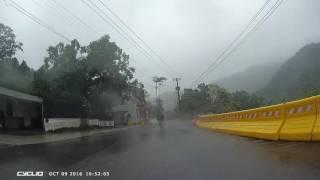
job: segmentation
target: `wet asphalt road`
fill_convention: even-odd
[[[185,180],[204,179],[296,179],[320,179],[320,143],[290,142],[272,142],[210,132],[205,130],[195,128],[188,122],[171,121],[166,123],[164,128],[160,129],[155,125],[146,128],[140,127],[108,135],[102,135],[87,137],[61,142],[34,145],[16,146],[11,146],[0,145],[0,179],[28,179],[16,176],[16,171],[21,170],[44,171],[46,177],[33,179],[79,179],[79,177],[47,177],[48,171],[67,171],[86,172],[90,171],[111,172],[109,177],[84,177],[80,179],[111,179],[154,180],[177,179]]]

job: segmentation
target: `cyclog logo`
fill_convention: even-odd
[[[17,174],[17,176],[43,176],[44,172],[43,174],[43,171],[18,171]]]

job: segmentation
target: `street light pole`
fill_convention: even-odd
[[[176,88],[177,94],[178,98],[177,96],[178,99],[177,104],[180,105],[180,98],[181,100],[180,95],[180,91],[181,87],[179,85],[179,81],[181,81],[181,78],[175,78],[172,80],[176,82]]]

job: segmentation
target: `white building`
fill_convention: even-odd
[[[0,129],[21,129],[30,128],[39,129],[43,129],[43,98],[24,93],[6,88],[0,87]]]
[[[131,117],[130,120],[135,123],[139,121],[139,117],[138,117],[136,104],[131,101],[129,101],[122,104],[112,107],[113,120],[115,121],[115,125],[117,126],[121,126],[128,125],[127,116],[129,113]]]

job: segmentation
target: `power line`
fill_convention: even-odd
[[[99,34],[95,29],[91,28],[88,24],[83,21],[76,15],[69,10],[67,9],[62,5],[56,1],[54,0],[51,1],[54,2],[56,6],[58,6],[66,12],[71,15],[71,16],[82,24],[89,29],[90,29],[97,34]],[[146,75],[145,72],[140,71],[136,69],[136,73],[142,74]],[[131,59],[134,63],[135,60],[131,58]],[[50,2],[49,0],[48,2]],[[147,76],[149,76],[148,74]]]
[[[113,10],[102,1],[101,0],[97,0],[114,16],[114,17],[118,19],[121,24],[125,27],[138,39],[156,56],[157,56],[160,61],[164,64],[173,72],[175,72],[161,57],[161,56],[152,49],[151,46],[146,43],[136,32],[121,19]]]
[[[100,8],[91,0],[88,0],[91,4],[95,6],[100,12],[101,13],[107,17],[110,22],[111,20],[111,26],[112,24],[114,25],[129,38],[134,44],[140,48],[145,56],[150,58],[154,61],[158,63],[161,67],[161,63],[160,63],[155,59],[154,58],[146,49],[141,46],[140,45],[135,39],[122,28],[110,17]],[[167,73],[169,74],[172,72],[169,72],[166,68],[162,67],[162,70]],[[116,28],[114,26],[112,27]]]
[[[52,2],[62,9],[69,14],[75,19],[88,29],[90,29],[90,30],[98,35],[102,34],[100,33],[85,22],[74,13],[70,10],[66,8],[61,4],[56,1],[57,0],[51,0],[53,1],[49,1],[47,2]]]
[[[202,77],[205,73],[211,69],[219,60],[221,58],[229,51],[229,49],[233,47],[235,43],[239,40],[251,25],[261,13],[269,3],[272,0],[267,0],[262,6],[255,14],[250,20],[244,28],[237,36],[227,47],[215,60],[206,70],[201,73],[198,77],[191,85],[191,87],[195,85]]]
[[[35,22],[40,25],[44,27],[51,32],[68,41],[72,41],[64,35],[60,33],[50,26],[46,24],[46,23],[42,21],[38,18],[36,17],[25,9],[23,8],[15,2],[11,0],[10,1],[14,4],[11,6],[21,13]],[[150,84],[149,85],[150,87]]]
[[[135,72],[140,73],[140,74],[145,76],[148,77],[149,76],[150,77],[154,76],[153,75],[146,71],[140,71],[139,69],[135,68]]]
[[[84,0],[81,1],[88,7],[96,14],[105,22],[111,26],[114,29],[125,39],[135,48],[146,57],[150,58],[155,61],[155,59],[143,48],[129,35],[106,14],[94,3],[90,0],[87,2]],[[169,74],[171,73],[167,71],[167,69],[162,67],[161,70],[166,73]]]
[[[18,4],[15,1],[11,0],[9,1],[13,3],[12,7],[14,8],[25,16],[29,18],[33,21],[42,26],[51,32],[55,34],[63,39],[65,39],[65,40],[70,42],[71,40],[67,38],[67,37],[60,33],[50,26],[45,23],[23,8]],[[147,83],[142,83],[148,86],[153,88],[153,86]],[[7,5],[5,6],[11,6],[9,5],[5,4]]]
[[[53,28],[45,23],[23,8],[18,4],[14,1],[12,0],[8,0],[14,4],[11,6],[21,13],[33,21],[45,28],[51,32],[55,34],[65,40],[70,42],[71,40],[61,33],[57,31]],[[11,5],[6,5],[9,6]]]
[[[63,11],[53,3],[51,2],[53,1],[47,0],[40,0],[45,6],[45,8],[49,7],[49,11],[50,10],[55,13],[60,17],[62,17],[62,21],[64,21],[69,25],[73,25],[71,24],[78,25],[76,20],[75,22],[75,20],[72,17],[68,16],[65,15],[64,11]],[[87,34],[91,35],[91,32],[86,30],[83,28],[78,28],[79,30],[77,31],[83,31],[81,32]],[[56,10],[58,11],[55,11]]]
[[[39,6],[41,8],[45,9],[48,13],[52,15],[57,19],[62,22],[69,24],[73,24],[75,22],[61,15],[61,13],[54,11],[50,3],[49,5],[46,0],[42,1],[42,0],[39,2],[36,0],[31,0],[33,1],[35,5]],[[86,32],[82,30],[84,29],[81,29],[82,32],[86,33]],[[49,7],[50,5],[51,7],[51,8]]]
[[[272,8],[268,12],[258,23],[254,28],[250,30],[248,34],[230,51],[212,70],[206,73],[206,75],[201,79],[203,79],[209,75],[211,73],[225,61],[226,61],[229,56],[243,43],[250,37],[250,35],[254,34],[263,23],[273,14],[278,7],[282,4],[283,0],[278,0]]]
[[[97,5],[93,3],[93,2],[89,0],[89,3],[83,0],[81,1],[88,7],[97,15],[105,22],[114,28],[120,35],[121,36],[125,39],[134,47],[139,51],[145,55],[141,49],[140,50],[138,45],[137,47],[137,43],[132,43],[118,28],[120,27],[116,26],[118,27],[112,26],[114,25],[110,22],[108,20],[112,20],[104,13],[103,14],[109,19],[105,19],[103,15],[101,15],[101,9],[96,6]],[[138,73],[143,74],[145,74],[140,71],[136,71]],[[100,13],[96,10],[98,9],[100,12]],[[111,21],[114,23],[116,22]],[[96,8],[96,9],[94,8],[95,6]],[[131,60],[135,61],[132,59],[131,59]],[[149,84],[148,84],[149,86],[151,85]]]
[[[206,70],[201,73],[198,77],[191,85],[192,86],[200,79],[201,79],[203,75],[213,67],[219,60],[220,59],[226,54],[243,35],[251,25],[257,18],[270,2],[272,0],[267,0],[262,6],[255,14],[246,25],[242,30],[236,37],[227,47],[215,60]]]
[[[68,41],[72,41],[71,40],[61,33],[60,33],[50,26],[36,17],[25,9],[23,8],[15,2],[12,0],[9,1],[13,3],[12,7],[16,9],[18,11],[32,20],[38,24],[44,27],[51,32]],[[40,7],[40,4],[35,1],[33,1],[39,5]],[[59,20],[61,20],[60,17]],[[7,6],[9,6],[8,4]]]
[[[231,48],[231,51],[229,51],[230,49],[225,50],[223,54],[218,57],[215,62],[210,65],[210,67],[199,76],[198,79],[193,82],[191,86],[194,86],[195,84],[203,79],[216,69],[218,66],[226,60],[228,56],[232,54],[243,42],[247,40],[249,36],[253,34],[266,20],[273,14],[275,10],[279,7],[283,0],[277,0],[277,1],[258,22],[254,26],[245,36],[245,37],[238,42],[235,46],[233,46],[235,41],[234,40],[232,46],[228,46],[228,48]],[[270,1],[267,1],[253,18],[255,19],[260,15],[262,11],[266,6],[269,2]],[[239,36],[237,37],[242,37],[242,36],[245,33],[241,33],[241,36]],[[246,26],[246,28],[247,30],[249,26]],[[226,55],[224,54],[227,52],[228,52]],[[250,21],[251,23],[254,21]],[[222,56],[225,55],[224,57]]]

